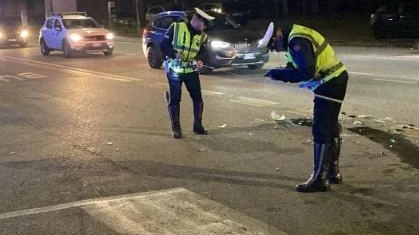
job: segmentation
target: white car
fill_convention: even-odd
[[[40,31],[39,40],[42,55],[48,56],[51,50],[61,50],[67,58],[71,57],[77,53],[85,53],[88,51],[102,51],[107,56],[112,55],[114,47],[113,34],[101,26],[92,18],[83,12],[74,12],[70,13],[55,13],[50,17],[46,19]]]

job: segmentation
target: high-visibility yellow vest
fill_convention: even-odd
[[[296,37],[302,37],[308,39],[312,44],[315,57],[316,61],[316,77],[319,76],[321,77],[323,82],[326,82],[335,77],[339,76],[346,68],[341,61],[338,60],[333,49],[322,35],[316,31],[312,29],[300,25],[294,24],[290,33],[288,41]],[[288,47],[288,57],[296,68],[299,68],[294,61],[293,62]]]
[[[187,24],[183,22],[174,23],[174,34],[172,44],[173,48],[176,52],[181,54],[181,58],[180,61],[176,61],[173,59],[170,60],[170,67],[174,72],[179,73],[189,73],[195,71],[192,65],[193,61],[198,54],[202,43],[204,38],[207,37],[205,33],[194,35],[191,39],[191,35],[188,29]]]

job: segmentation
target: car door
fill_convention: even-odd
[[[388,31],[391,32],[398,32],[400,31],[402,27],[400,19],[400,15],[402,10],[402,8],[401,4],[395,3],[397,4],[392,4],[387,6],[387,8],[385,12],[385,19],[386,21],[385,26],[388,27]]]
[[[44,25],[41,30],[41,34],[48,47],[51,48],[53,47],[53,41],[52,43],[53,33],[53,27],[54,19],[52,18],[48,18],[50,19],[47,19]]]
[[[65,35],[65,30],[63,26],[63,25],[59,19],[55,19],[53,27],[53,32],[51,38],[52,43],[53,47],[51,48],[56,49],[62,49],[62,41]]]

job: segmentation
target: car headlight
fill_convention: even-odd
[[[113,33],[110,33],[106,34],[106,39],[108,40],[112,40],[114,38],[114,34]]]
[[[73,42],[78,42],[83,38],[78,34],[72,34],[71,33],[70,38]]]
[[[3,33],[1,31],[0,33],[0,39],[4,38],[5,37]]]
[[[23,38],[25,38],[29,36],[29,34],[28,30],[23,30],[20,32],[20,36]]]
[[[223,41],[211,41],[210,45],[212,46],[210,47],[224,49],[230,47],[231,44]]]

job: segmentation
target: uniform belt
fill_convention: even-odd
[[[192,68],[194,67],[192,62],[188,62],[176,61],[174,59],[173,63],[174,67],[185,68]]]
[[[344,66],[342,62],[340,62],[330,68],[324,71],[320,71],[320,73],[319,71],[320,75],[324,77],[329,75],[335,72]]]

